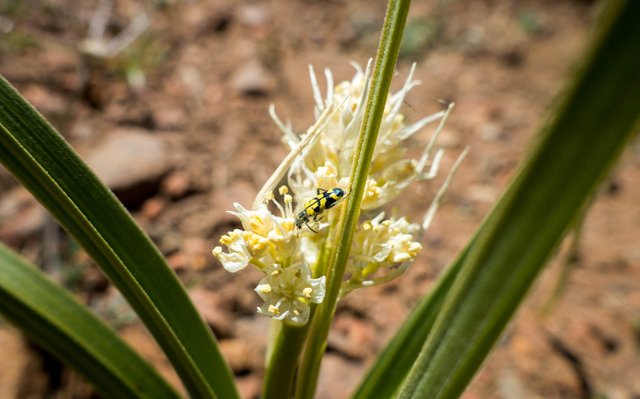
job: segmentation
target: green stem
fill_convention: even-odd
[[[303,357],[296,392],[296,398],[312,398],[316,388],[321,361],[326,345],[326,341],[334,313],[344,274],[353,236],[358,219],[362,198],[369,169],[394,70],[411,0],[390,0],[388,5],[369,91],[362,125],[353,164],[351,178],[351,193],[340,216],[336,245],[331,247],[337,249],[330,256],[332,266],[325,299],[318,307],[312,322],[309,339]]]
[[[281,330],[278,333],[274,342],[272,354],[268,361],[268,365],[265,374],[262,397],[264,399],[278,399],[291,397],[292,389],[298,362],[303,345],[309,328],[309,324],[302,327],[290,326],[282,322]]]

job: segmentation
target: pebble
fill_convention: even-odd
[[[505,135],[503,129],[496,123],[489,122],[481,125],[478,130],[479,135],[482,140],[486,142],[491,143],[498,141],[504,138]]]
[[[330,399],[338,397],[349,397],[351,392],[355,389],[357,384],[361,380],[364,370],[360,362],[352,362],[334,354],[329,353],[324,356],[321,367],[315,399]]]
[[[211,252],[212,248],[212,243],[209,241],[199,237],[188,237],[183,240],[181,247],[181,252],[186,256],[187,267],[193,270],[199,271],[203,270],[206,266],[210,265],[212,260],[213,260]]]
[[[169,106],[167,105],[152,111],[153,115],[153,120],[157,129],[162,130],[182,130],[187,126],[188,117],[185,110],[175,104]]]
[[[35,199],[30,192],[23,187],[18,187],[5,194],[0,200],[0,240],[10,245],[18,245],[25,239],[40,230],[43,226],[47,217],[47,212]]]
[[[352,359],[363,359],[370,354],[375,345],[375,338],[371,328],[365,321],[355,318],[352,315],[340,314],[335,318],[333,327],[328,338],[328,346],[340,353]]]
[[[253,374],[248,375],[240,377],[236,377],[235,381],[241,398],[259,398],[262,388],[262,381],[259,375]]]
[[[253,342],[240,339],[230,339],[228,340],[223,340],[219,342],[220,350],[227,361],[232,371],[237,374],[242,374],[248,371],[263,368],[264,352],[257,350],[253,344]]]
[[[261,28],[265,28],[269,23],[271,18],[269,14],[268,9],[264,5],[254,4],[249,5],[245,5],[238,9],[236,16],[239,22],[244,25],[248,27],[256,29]]]
[[[214,292],[201,287],[197,287],[189,290],[189,296],[200,314],[211,328],[218,339],[228,337],[232,334],[233,326],[233,318],[230,313],[223,308],[220,304],[220,297]]]
[[[61,95],[55,93],[45,87],[38,85],[30,85],[22,91],[22,95],[41,113],[48,116],[57,115],[63,115],[67,109],[67,104],[68,100]]]
[[[259,96],[266,96],[273,92],[276,86],[276,81],[273,75],[263,66],[257,60],[250,60],[239,67],[232,75],[230,81],[230,86],[233,91],[240,95]]]
[[[253,341],[256,346],[266,348],[268,341],[268,333],[272,319],[257,314],[253,317],[245,317],[237,319],[235,324],[236,324],[235,334],[240,340]]]
[[[161,198],[157,197],[153,197],[145,201],[142,206],[141,211],[143,216],[147,219],[152,221],[158,218],[162,212],[166,209],[167,201]]]
[[[499,193],[497,189],[487,184],[474,184],[467,187],[467,195],[469,199],[475,202],[488,204],[492,204],[496,202],[499,197]]]
[[[165,178],[163,180],[161,185],[161,189],[164,194],[173,199],[178,199],[186,196],[189,191],[191,187],[191,182],[188,174],[184,171],[176,171],[171,173]]]
[[[99,145],[84,156],[87,163],[104,183],[113,190],[125,205],[132,206],[138,205],[154,194],[161,179],[171,168],[168,151],[163,141],[149,132],[141,129],[121,129],[111,133]]]

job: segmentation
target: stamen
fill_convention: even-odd
[[[279,210],[282,216],[285,217],[285,213],[284,210],[278,201],[275,200],[275,198],[272,198],[271,200],[276,206]]]
[[[268,312],[269,312],[275,315],[279,315],[280,313],[280,312],[279,308],[273,305],[270,305],[268,308]]]

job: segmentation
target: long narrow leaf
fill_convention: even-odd
[[[477,241],[470,249],[425,345],[401,391],[400,398],[457,398],[475,373],[498,338],[546,261],[579,211],[632,135],[639,121],[640,107],[640,27],[636,16],[640,15],[640,1],[610,1],[599,33],[582,69],[578,71],[575,81],[556,111],[550,123],[543,129],[540,142],[479,233]]]
[[[236,398],[237,394],[231,374],[210,332],[194,308],[184,289],[159,252],[113,195],[99,180],[62,138],[4,79],[0,77],[0,161],[13,173],[80,243],[133,307],[165,352],[191,395],[198,398],[209,398],[217,395],[223,398]]]
[[[40,271],[0,243],[0,312],[26,333],[36,342],[65,361],[88,379],[103,396],[115,398],[179,398],[178,394],[146,362],[112,331],[67,292],[54,284]]]
[[[382,397],[392,397],[401,385],[404,379],[409,372],[427,338],[430,331],[455,278],[459,272],[468,251],[468,246],[438,279],[436,284],[416,307],[386,347],[380,354],[361,383],[353,397],[355,399],[360,399]]]

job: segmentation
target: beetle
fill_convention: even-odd
[[[317,233],[309,224],[310,221],[318,222],[318,218],[324,211],[333,207],[339,202],[347,196],[344,190],[340,188],[333,188],[329,190],[318,188],[316,196],[308,200],[304,205],[302,210],[297,214],[295,221],[296,226],[299,230],[304,223],[312,232]]]

